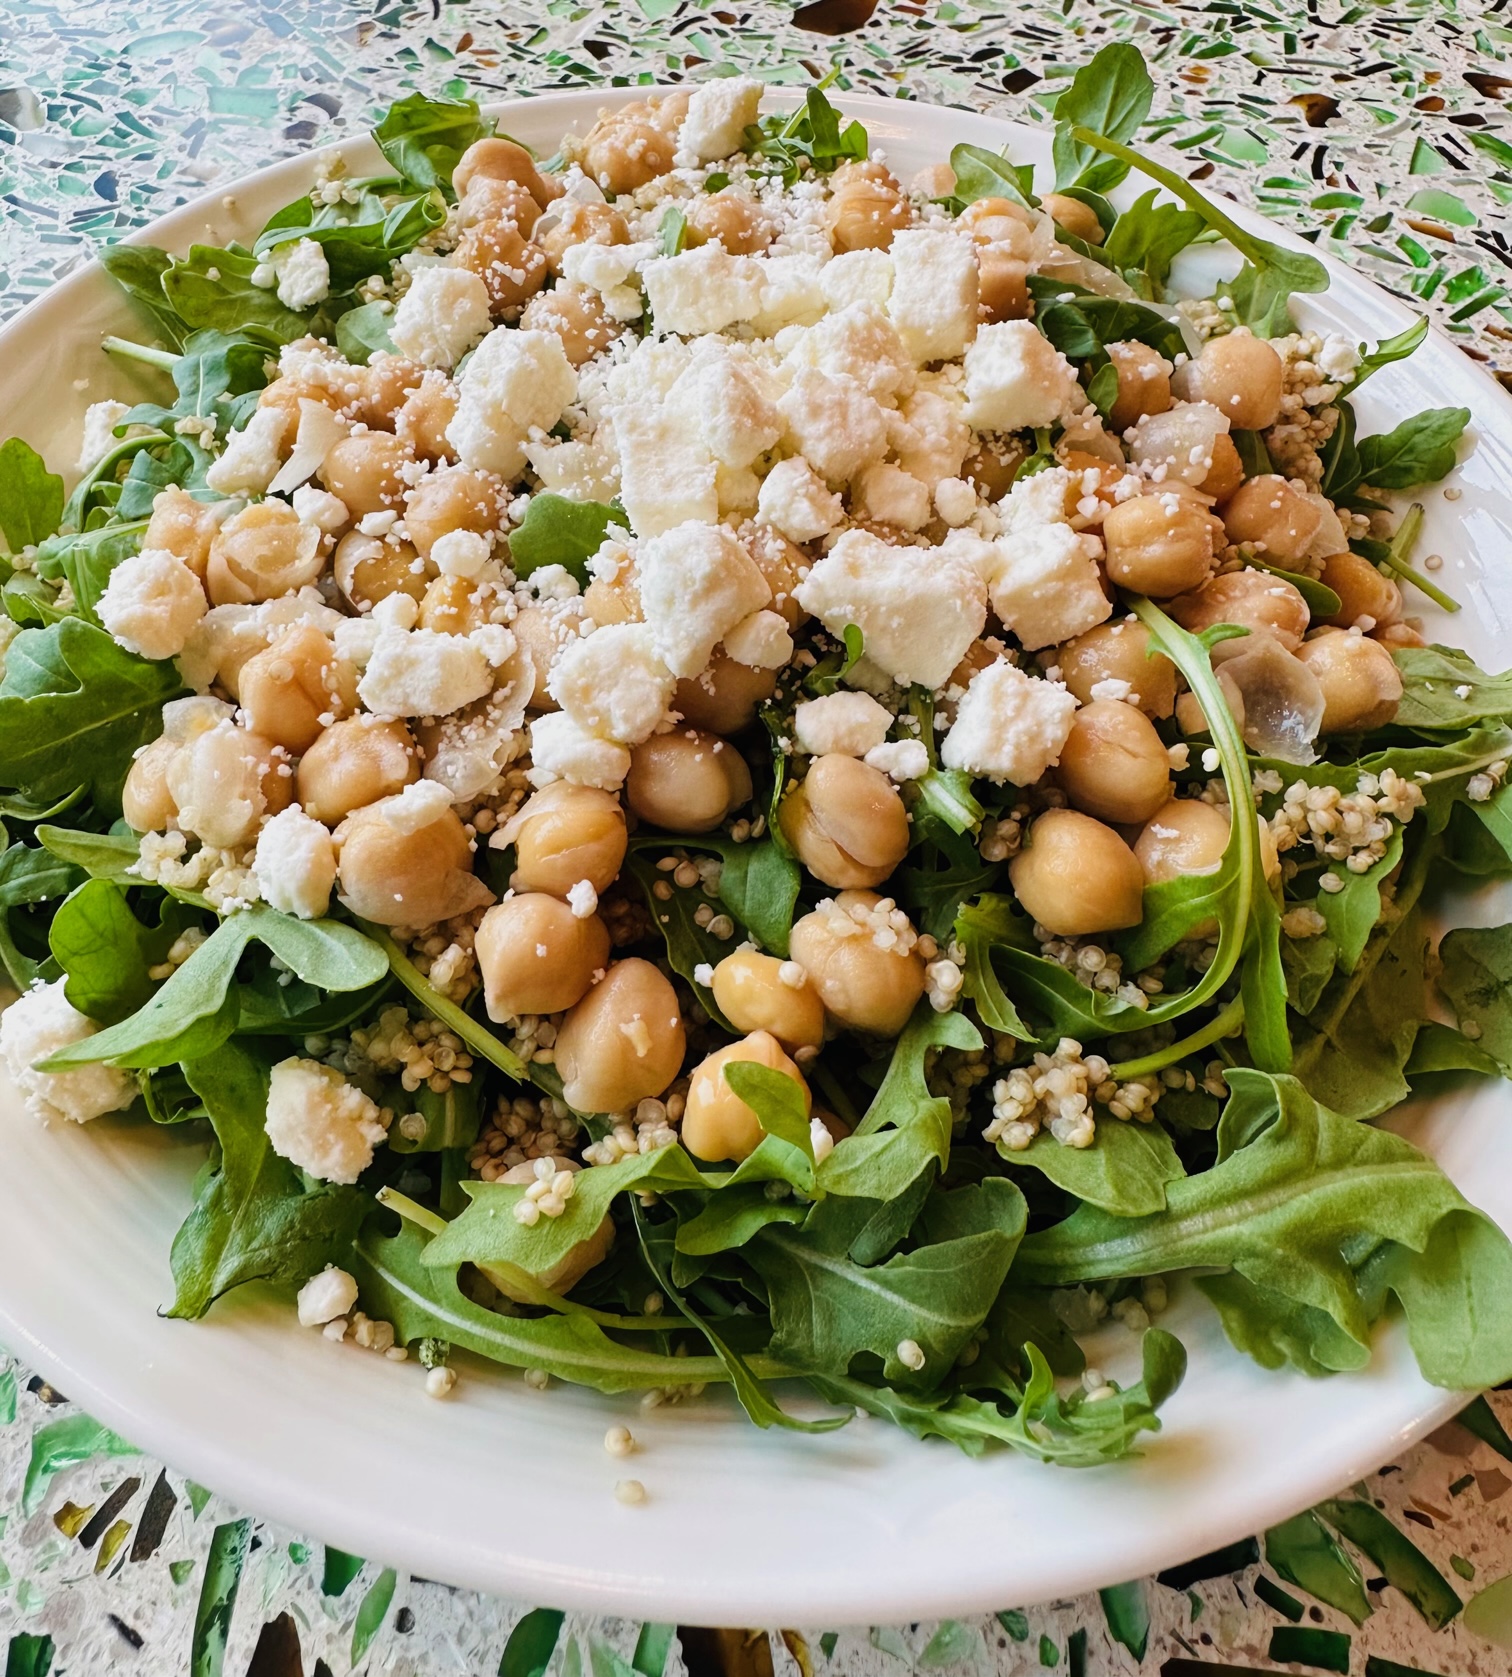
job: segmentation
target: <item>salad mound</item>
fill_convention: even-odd
[[[1512,875],[1512,681],[1429,639],[1421,612],[1459,609],[1415,555],[1423,509],[1382,499],[1449,475],[1470,414],[1444,408],[1363,436],[1353,393],[1423,341],[1426,323],[1371,346],[1297,323],[1292,300],[1328,284],[1317,259],[1256,237],[1133,143],[1153,98],[1138,52],[1112,45],[1073,76],[1056,101],[1053,178],[970,144],[906,183],[815,86],[796,109],[763,115],[761,84],[735,76],[617,107],[541,161],[462,101],[400,100],[374,130],[383,170],[359,177],[333,155],[246,248],[112,246],[100,259],[141,308],[142,336],[103,344],[145,399],[91,406],[72,492],[20,438],[0,446],[4,676],[0,686],[0,956],[19,995],[0,1018],[0,1052],[34,1116],[195,1125],[212,1143],[171,1257],[174,1317],[195,1318],[247,1281],[280,1283],[327,1338],[420,1363],[444,1396],[458,1348],[526,1372],[672,1402],[727,1384],[755,1424],[824,1431],[865,1410],[918,1434],[1080,1466],[1128,1453],[1184,1374],[1184,1350],[1158,1323],[1171,1275],[1192,1277],[1241,1351],[1316,1375],[1364,1367],[1379,1318],[1396,1311],[1430,1382],[1477,1388],[1512,1376],[1512,1248],[1426,1156],[1375,1120],[1432,1079],[1512,1069],[1512,927],[1431,932],[1432,885]],[[1122,1387],[1088,1365],[1091,1332],[1141,1341],[1143,1378]]]

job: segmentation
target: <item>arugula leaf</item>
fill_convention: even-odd
[[[1018,1274],[1046,1287],[1200,1267],[1233,1270],[1259,1288],[1327,1313],[1349,1337],[1366,1344],[1373,1314],[1344,1248],[1369,1235],[1426,1254],[1441,1223],[1452,1214],[1478,1217],[1434,1163],[1401,1138],[1342,1117],[1315,1102],[1296,1079],[1236,1067],[1226,1074],[1233,1093],[1219,1126],[1219,1161],[1211,1169],[1168,1185],[1166,1211],[1137,1219],[1119,1219],[1098,1208],[1084,1205],[1063,1223],[1028,1237],[1020,1248]],[[1473,1338],[1447,1362],[1442,1347],[1423,1330],[1413,1336],[1424,1378],[1447,1385],[1465,1364],[1512,1372],[1512,1309],[1491,1320],[1464,1308],[1460,1318],[1473,1322]],[[1450,1262],[1433,1295],[1468,1299],[1479,1280]],[[1406,1285],[1398,1292],[1411,1323],[1421,1297]],[[1445,1259],[1434,1247],[1435,1270]]]
[[[12,437],[0,446],[0,527],[13,553],[41,542],[56,530],[63,516],[64,500],[62,477],[48,471],[40,455],[20,438]]]
[[[1399,727],[1422,730],[1453,730],[1488,721],[1512,722],[1512,670],[1494,676],[1481,669],[1464,649],[1436,644],[1393,649],[1393,657],[1403,681],[1403,693],[1395,720]]]
[[[1225,1334],[1233,1345],[1268,1370],[1290,1365],[1313,1377],[1362,1369],[1370,1360],[1369,1348],[1346,1333],[1327,1312],[1257,1285],[1235,1271],[1196,1277],[1196,1284],[1217,1308]]]
[[[696,910],[708,901],[698,889],[674,889],[671,897],[664,902],[656,895],[655,886],[667,880],[643,855],[632,853],[626,859],[625,870],[639,886],[648,911],[665,941],[669,965],[692,987],[699,1004],[720,1027],[734,1032],[714,998],[712,989],[693,976],[700,966],[715,966],[734,947],[730,940],[721,940],[695,919]]]
[[[210,1056],[185,1063],[183,1070],[190,1086],[203,1102],[219,1144],[218,1159],[197,1186],[196,1204],[175,1237],[170,1260],[177,1290],[168,1317],[195,1319],[228,1290],[255,1279],[296,1286],[329,1263],[345,1263],[371,1201],[357,1188],[326,1184],[306,1189],[298,1169],[274,1153],[264,1126],[271,1061],[235,1043],[226,1043]]]
[[[675,1242],[677,1252],[691,1256],[707,1256],[742,1247],[761,1229],[774,1222],[803,1223],[811,1208],[806,1201],[790,1198],[775,1200],[766,1192],[767,1183],[753,1181],[724,1188],[709,1196],[702,1209],[679,1225]]]
[[[387,1145],[392,1153],[434,1152],[471,1147],[478,1137],[481,1119],[479,1083],[475,1080],[466,1084],[453,1083],[446,1092],[439,1094],[424,1084],[414,1094],[412,1112],[400,1116],[391,1128]],[[406,1121],[417,1119],[424,1125],[411,1134]],[[244,1019],[240,1030],[245,1034]]]
[[[175,259],[162,278],[162,288],[171,306],[191,329],[209,328],[229,333],[260,332],[272,347],[295,340],[309,332],[312,314],[290,310],[278,300],[275,290],[253,285],[251,277],[260,260],[240,247],[221,248],[192,244],[187,258]]]
[[[162,704],[184,691],[173,663],[152,663],[125,651],[100,629],[72,616],[44,628],[23,630],[9,646],[0,688],[0,783],[40,800],[56,799],[83,783],[88,785],[97,807],[108,814],[118,811],[120,791],[135,750],[159,734]]]
[[[161,281],[175,259],[157,247],[132,243],[107,245],[97,251],[97,260],[145,314],[163,340],[176,350],[181,349],[187,333],[185,324],[168,302]]]
[[[446,221],[446,202],[439,191],[425,191],[388,201],[371,190],[363,192],[355,206],[344,203],[318,206],[306,195],[274,215],[254,242],[253,254],[263,259],[279,247],[305,238],[319,245],[327,261],[333,292],[347,293],[371,275],[386,274],[396,260]]]
[[[455,198],[450,178],[465,149],[493,131],[491,124],[481,118],[477,102],[434,100],[415,92],[392,104],[371,134],[388,162],[409,186],[423,190],[439,188],[451,199]]]
[[[950,154],[950,165],[956,178],[953,198],[963,206],[987,197],[1003,197],[1026,208],[1038,207],[1039,201],[1032,191],[1032,165],[1015,166],[1004,157],[976,146],[962,143],[954,146]]]
[[[1142,277],[1151,295],[1157,295],[1166,283],[1174,258],[1202,234],[1205,225],[1202,215],[1166,201],[1157,202],[1158,189],[1151,188],[1120,214],[1102,246],[1106,259],[1127,276],[1135,273]]]
[[[1456,446],[1470,419],[1470,410],[1462,408],[1429,409],[1402,422],[1389,433],[1360,438],[1357,445],[1361,480],[1379,489],[1403,489],[1443,479],[1456,465]]]
[[[685,247],[687,236],[687,220],[682,210],[673,204],[665,210],[658,225],[657,240],[661,255],[669,257],[678,254]]]
[[[1090,143],[1086,131],[1115,142],[1131,139],[1150,112],[1154,87],[1140,49],[1126,42],[1109,43],[1076,72],[1068,88],[1055,100],[1056,129],[1053,148],[1057,192],[1076,185],[1103,193],[1123,180],[1130,169],[1127,162],[1099,157],[1100,148]]]
[[[1512,1076],[1512,926],[1456,928],[1444,936],[1438,948],[1438,988],[1452,1008],[1462,1031],[1505,1072]]]
[[[132,911],[121,886],[106,879],[91,879],[74,891],[58,909],[49,928],[49,947],[66,976],[65,994],[72,1005],[92,1019],[108,1025],[119,1021],[147,1002],[155,986],[148,969],[166,959],[167,950],[184,929],[185,919],[177,905],[164,898],[165,920],[156,930],[145,926]]]
[[[379,300],[345,311],[337,320],[335,331],[337,347],[350,363],[366,366],[375,353],[398,353],[389,331],[393,311]]]
[[[128,834],[100,834],[44,825],[37,826],[35,834],[40,844],[56,857],[75,866],[94,878],[110,879],[125,885],[140,884],[140,877],[128,871],[139,858],[140,846],[135,836]]]
[[[625,523],[625,516],[616,506],[572,500],[550,492],[531,496],[522,524],[509,535],[510,563],[519,578],[527,578],[542,566],[560,565],[567,569],[582,587],[588,584],[587,561],[599,550],[611,525]]]
[[[1426,1021],[1419,1030],[1404,1072],[1409,1081],[1418,1077],[1468,1071],[1479,1075],[1496,1077],[1502,1074],[1499,1063],[1475,1042],[1458,1030],[1435,1021]]]
[[[9,911],[63,897],[78,883],[78,871],[42,850],[16,842],[0,853],[0,962],[18,989],[26,989],[39,976],[43,963],[24,952],[17,942]]]
[[[869,152],[867,132],[859,121],[850,121],[842,130],[840,113],[825,96],[822,85],[808,88],[804,103],[790,114],[775,113],[747,131],[747,151],[768,159],[781,169],[785,183],[791,185],[797,181],[805,164],[821,174],[831,172],[843,162],[865,160]]]
[[[1426,338],[1430,325],[1425,315],[1419,318],[1401,333],[1381,340],[1371,350],[1363,342],[1359,346],[1361,361],[1340,395],[1348,397],[1377,371],[1383,367],[1411,356]]]
[[[55,537],[42,544],[37,551],[36,567],[39,574],[50,577],[60,572],[67,579],[74,594],[76,612],[88,622],[99,625],[97,607],[115,567],[139,551],[146,520],[110,525],[79,534]]]
[[[260,390],[266,385],[267,346],[241,334],[209,329],[193,332],[170,370],[178,397],[171,408],[144,403],[128,411],[123,423],[151,424],[170,432],[178,419],[192,416],[216,418],[222,436],[229,429],[228,400]]]
[[[1044,1130],[1025,1149],[1013,1151],[998,1143],[998,1153],[1007,1163],[1037,1168],[1051,1181],[1084,1202],[1098,1206],[1115,1215],[1128,1217],[1147,1215],[1165,1209],[1167,1185],[1186,1175],[1166,1130],[1159,1122],[1120,1121],[1104,1114],[1097,1122],[1093,1146],[1082,1148],[1065,1146]]]
[[[1037,299],[1035,323],[1070,359],[1095,358],[1107,344],[1133,340],[1147,344],[1168,359],[1188,353],[1180,325],[1146,305],[1121,298],[1079,295],[1066,299],[1067,287],[1051,280],[1030,286]]]
[[[687,841],[693,849],[714,849],[723,860],[719,889],[720,899],[766,951],[786,958],[802,878],[796,861],[778,849],[770,837],[738,843],[732,840],[715,842],[702,834]]]

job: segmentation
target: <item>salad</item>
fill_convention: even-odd
[[[1425,1080],[1512,1067],[1512,928],[1429,930],[1433,886],[1512,874],[1512,683],[1422,632],[1424,602],[1456,610],[1416,551],[1423,509],[1394,497],[1452,471],[1470,413],[1435,409],[1364,436],[1352,395],[1422,341],[1427,323],[1373,346],[1297,326],[1291,300],[1328,284],[1318,260],[1258,238],[1133,143],[1153,94],[1138,51],[1113,44],[1075,74],[1056,101],[1053,177],[970,144],[906,182],[815,86],[796,109],[763,114],[761,83],[735,76],[617,107],[542,161],[462,101],[403,98],[374,130],[383,172],[359,177],[331,155],[246,248],[112,246],[100,260],[141,309],[140,333],[103,343],[145,398],[90,407],[72,491],[21,438],[0,446],[4,677],[0,687],[0,954],[18,995],[0,1018],[0,1053],[33,1116],[193,1126],[210,1144],[191,1211],[172,1243],[170,1316],[193,1319],[248,1281],[282,1285],[311,1331],[422,1368],[433,1396],[453,1389],[453,1352],[660,1403],[727,1384],[756,1425],[823,1431],[865,1411],[976,1453],[1000,1444],[1071,1466],[1126,1454],[1183,1376],[1185,1352],[1158,1321],[1175,1274],[1204,1293],[1240,1351],[1316,1375],[1364,1367],[1379,1318],[1397,1313],[1430,1382],[1477,1388],[1512,1376],[1512,1249],[1425,1155],[1376,1120]],[[1096,1328],[1140,1340],[1143,1377],[1123,1387],[1091,1366],[1082,1342]]]

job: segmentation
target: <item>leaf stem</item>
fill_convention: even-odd
[[[1110,1067],[1110,1075],[1120,1081],[1145,1075],[1163,1069],[1235,1032],[1242,1023],[1244,1015],[1244,998],[1236,995],[1209,1023],[1186,1038],[1170,1044],[1142,1058],[1118,1063]]]
[[[1410,582],[1446,612],[1455,613],[1461,610],[1461,604],[1412,567],[1406,560],[1415,545],[1424,521],[1424,506],[1420,503],[1413,503],[1403,517],[1390,543],[1383,562],[1398,576]]]
[[[106,353],[153,366],[170,372],[182,358],[178,353],[159,349],[137,343],[111,334],[102,340],[101,347]]]
[[[517,1082],[530,1081],[527,1066],[492,1033],[473,1020],[466,1012],[434,989],[382,927],[359,921],[362,931],[383,950],[395,978],[433,1014],[479,1053]]]

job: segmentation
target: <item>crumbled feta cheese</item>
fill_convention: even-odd
[[[547,564],[534,569],[525,584],[538,599],[564,602],[579,596],[581,589],[576,577],[562,564]]]
[[[981,326],[964,356],[968,420],[979,430],[1006,431],[1049,426],[1079,412],[1087,403],[1070,362],[1027,320],[1013,320]]]
[[[547,689],[582,731],[632,747],[649,737],[666,718],[676,678],[658,654],[654,632],[648,623],[628,623],[603,627],[572,642],[553,663]]]
[[[870,396],[883,401],[912,389],[916,376],[914,364],[891,320],[883,310],[871,303],[856,303],[825,317],[812,327],[795,329],[784,360],[794,370],[806,367],[851,378]]]
[[[674,411],[644,402],[618,407],[613,413],[613,432],[620,456],[621,501],[636,535],[653,537],[691,520],[712,524],[719,517],[715,467],[705,444]]]
[[[760,312],[763,277],[760,265],[750,257],[729,255],[720,244],[710,242],[698,248],[647,262],[640,273],[658,332],[692,336],[719,332],[730,326],[753,318]]]
[[[267,487],[270,493],[285,494],[305,484],[320,468],[331,448],[349,434],[350,426],[326,403],[305,397],[298,401],[299,414],[293,446],[288,457]]]
[[[1359,366],[1360,360],[1359,350],[1352,339],[1328,332],[1323,338],[1323,346],[1314,363],[1329,381],[1346,382]]]
[[[895,273],[889,301],[890,316],[908,353],[919,363],[959,357],[976,333],[978,305],[978,270],[971,238],[957,231],[922,228],[896,232],[890,250]]]
[[[839,754],[862,758],[885,740],[894,720],[893,714],[869,694],[858,692],[838,692],[799,703],[794,712],[794,732],[800,748],[811,755]]]
[[[898,681],[941,688],[986,623],[986,589],[976,572],[944,549],[896,547],[865,531],[848,529],[796,590],[797,601],[838,637],[848,624],[855,624],[863,634],[867,659]]]
[[[1088,696],[1094,701],[1105,700],[1131,701],[1138,703],[1138,697],[1129,681],[1121,678],[1105,677],[1093,683]]]
[[[728,656],[736,662],[753,668],[774,670],[783,668],[793,656],[794,644],[786,622],[778,612],[762,609],[748,615],[725,634],[723,645]]]
[[[253,865],[261,896],[273,909],[307,920],[325,915],[336,876],[336,857],[328,828],[293,804],[270,818],[258,834]]]
[[[305,483],[294,490],[291,500],[294,509],[301,522],[309,525],[325,534],[334,534],[350,521],[350,513],[345,504],[328,491]]]
[[[487,289],[481,277],[467,268],[434,264],[419,269],[396,307],[389,333],[398,351],[427,367],[451,368],[488,333],[492,324]]]
[[[882,463],[867,467],[858,475],[853,486],[853,507],[860,517],[892,525],[908,531],[917,531],[930,521],[931,497],[927,485],[894,464]]]
[[[114,435],[114,428],[130,410],[126,402],[107,400],[90,404],[85,413],[77,469],[80,474],[88,474],[120,440]]]
[[[767,381],[751,357],[732,348],[700,355],[676,382],[669,398],[717,461],[728,467],[745,468],[776,443],[784,431],[784,421],[767,392]]]
[[[761,480],[749,467],[734,467],[718,464],[716,468],[716,491],[721,521],[733,514],[743,517],[755,511],[758,503]]]
[[[823,317],[827,306],[822,285],[823,274],[827,268],[816,255],[805,252],[766,254],[758,260],[761,277],[760,309],[750,320],[751,329],[760,337],[771,337],[791,325],[810,325]]]
[[[880,405],[853,379],[845,375],[832,375],[813,368],[802,368],[777,405],[786,419],[792,445],[831,486],[846,483],[865,466],[883,458],[888,446],[886,415]]]
[[[146,658],[158,660],[179,656],[197,624],[207,612],[208,603],[198,578],[176,554],[162,548],[148,548],[120,562],[111,573],[97,609],[100,621],[119,645]]]
[[[826,536],[844,517],[843,500],[830,491],[805,460],[796,456],[777,463],[762,482],[758,500],[757,515],[760,522],[770,525],[795,542],[805,542]]]
[[[904,398],[897,413],[888,417],[892,449],[902,468],[932,489],[944,479],[958,477],[974,439],[965,418],[964,399],[960,386],[925,382],[926,374],[916,389]]]
[[[486,653],[466,637],[422,629],[410,631],[396,627],[380,627],[357,693],[368,710],[390,717],[442,716],[488,694],[494,680]]]
[[[707,665],[715,647],[744,618],[767,605],[771,597],[770,585],[738,539],[726,527],[687,521],[643,543],[638,560],[638,587],[646,624],[655,651],[677,677],[698,676]]]
[[[1063,685],[1030,677],[1003,658],[975,675],[958,705],[956,720],[940,747],[943,765],[1022,786],[1033,785],[1057,762],[1071,728],[1078,701]]]
[[[536,787],[559,780],[616,792],[629,772],[631,755],[625,746],[586,732],[564,711],[533,717],[530,727],[531,781]]]
[[[135,1074],[100,1063],[54,1073],[35,1070],[36,1062],[97,1033],[98,1025],[67,1002],[64,978],[50,984],[37,984],[0,1012],[0,1055],[14,1084],[24,1097],[27,1113],[46,1122],[61,1118],[83,1123],[106,1113],[128,1109],[139,1091]]]
[[[971,520],[978,508],[978,501],[975,489],[971,483],[960,478],[948,477],[937,482],[934,491],[934,505],[942,521],[952,528],[962,526]]]
[[[222,454],[206,469],[207,486],[221,495],[264,494],[281,466],[282,444],[287,427],[287,416],[281,408],[270,405],[257,407],[242,430],[232,433]]]
[[[886,309],[894,281],[893,260],[886,250],[862,249],[840,254],[823,266],[818,280],[829,309],[838,311],[857,303],[867,303]]]
[[[528,462],[539,478],[544,489],[576,500],[609,502],[617,495],[619,484],[618,469],[609,451],[595,440],[563,442],[534,440],[525,448]]]
[[[333,1265],[328,1265],[325,1269],[307,1280],[298,1292],[296,1303],[300,1325],[311,1327],[322,1326],[348,1314],[357,1301],[358,1287],[354,1278],[347,1272]]]
[[[879,770],[900,783],[921,778],[929,769],[928,751],[920,740],[909,739],[880,744],[866,753],[864,759],[868,765]]]
[[[994,612],[1029,651],[1065,641],[1107,620],[1114,608],[1103,591],[1097,557],[1102,550],[1097,538],[1079,534],[1068,525],[1020,519],[992,543],[983,570]]]
[[[474,531],[459,528],[444,533],[433,541],[430,554],[431,561],[443,575],[472,580],[480,575],[490,555],[490,543],[486,537]]]
[[[459,406],[445,433],[463,466],[493,472],[507,480],[518,476],[526,462],[525,443],[532,430],[549,431],[576,393],[578,380],[556,333],[499,327],[482,340],[459,378]]]
[[[291,1057],[272,1067],[264,1126],[274,1152],[318,1179],[350,1185],[372,1161],[375,1147],[386,1139],[387,1132],[377,1104],[333,1069],[309,1058]]]
[[[330,296],[330,269],[322,244],[307,237],[277,245],[268,259],[276,277],[276,296],[287,309],[303,312]]]
[[[764,85],[752,76],[718,77],[702,83],[693,91],[679,134],[677,161],[681,164],[709,163],[723,159],[742,149],[745,129],[756,122]]]
[[[596,912],[598,904],[598,894],[590,880],[583,879],[570,886],[567,893],[567,901],[574,917],[581,919],[589,918]]]
[[[534,690],[534,669],[519,649],[499,675],[495,688],[487,698],[450,715],[425,730],[424,743],[426,758],[424,777],[442,785],[455,803],[477,798],[494,786],[504,769],[519,756],[527,744],[523,728],[526,706]]]
[[[645,309],[640,289],[633,281],[640,265],[654,255],[657,247],[647,241],[617,246],[589,241],[568,247],[562,258],[562,274],[565,281],[586,286],[599,293],[610,316],[621,323],[638,319]]]
[[[1212,468],[1215,438],[1230,431],[1230,421],[1215,405],[1205,402],[1182,402],[1161,413],[1144,416],[1126,432],[1131,462],[1141,473],[1156,483],[1175,480],[1194,485],[1202,483]]]
[[[360,670],[365,669],[376,647],[381,626],[370,616],[343,619],[332,632],[332,639],[338,657]]]

